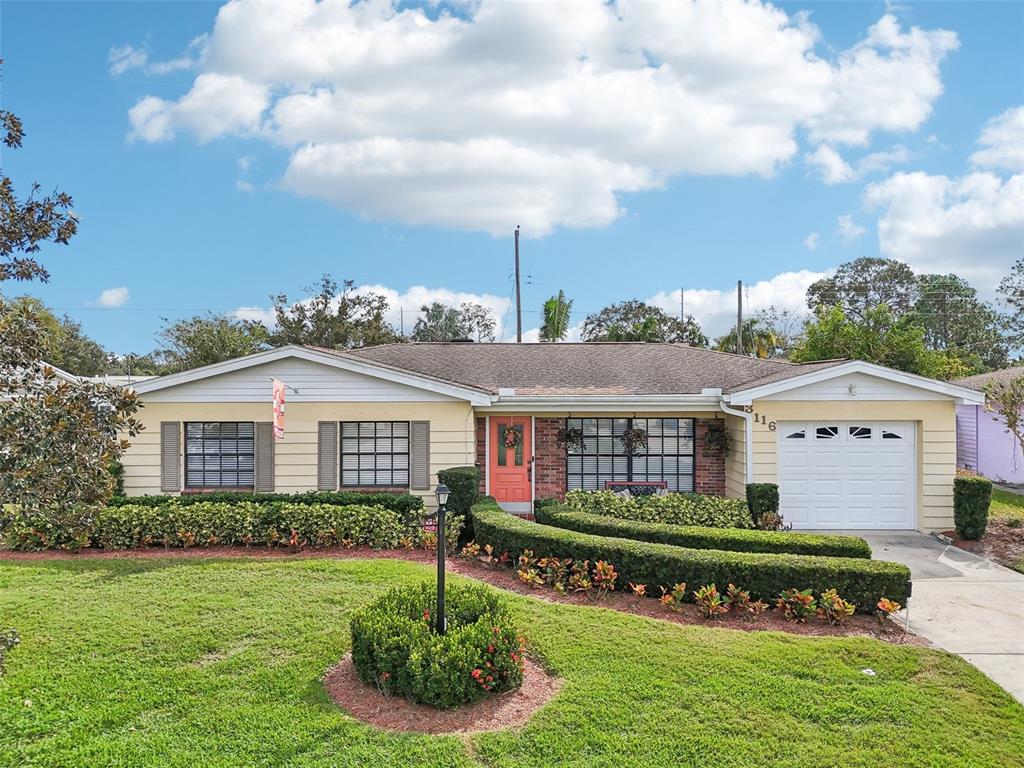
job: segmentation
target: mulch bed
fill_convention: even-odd
[[[446,567],[449,571],[481,580],[501,589],[556,603],[596,606],[684,625],[700,625],[744,631],[776,631],[807,636],[851,636],[868,637],[902,645],[928,646],[927,640],[906,630],[903,625],[891,620],[880,625],[876,617],[858,614],[852,617],[842,626],[832,626],[821,620],[811,619],[805,625],[788,622],[778,611],[769,610],[753,621],[728,614],[710,621],[700,615],[695,605],[686,604],[675,610],[667,609],[654,597],[640,598],[622,591],[609,593],[599,599],[592,593],[588,595],[570,593],[562,595],[547,587],[534,588],[522,583],[512,568],[495,568],[473,559],[449,557]],[[191,559],[236,558],[259,560],[277,558],[395,559],[431,564],[436,562],[436,553],[420,550],[376,550],[362,547],[347,549],[301,549],[215,546],[206,548],[173,549],[155,548],[107,551],[86,549],[80,553],[62,552],[24,552],[0,551],[0,558],[16,561],[69,560],[85,557],[111,559],[165,558],[174,557]]]
[[[358,679],[350,653],[337,665],[329,670],[323,679],[325,689],[339,707],[354,718],[376,727],[392,731],[434,734],[469,734],[523,726],[535,712],[551,699],[561,688],[562,680],[550,674],[534,661],[526,659],[523,683],[518,690],[490,696],[476,703],[445,710],[413,702],[401,697],[389,696]]]
[[[955,530],[944,532],[944,535],[950,538],[955,546],[992,560],[1007,567],[1020,571],[1024,570],[1024,527],[1012,527],[1001,518],[990,518],[984,535],[980,541],[966,541],[959,537]]]

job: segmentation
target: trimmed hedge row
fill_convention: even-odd
[[[176,495],[116,496],[107,503],[112,507],[129,505],[136,506],[161,506],[170,502],[183,506],[213,502],[273,504],[273,503],[351,505],[380,506],[405,515],[423,509],[423,498],[407,493],[396,493],[381,491],[315,491],[290,494],[223,491],[188,494]]]
[[[982,538],[987,527],[993,484],[989,479],[982,477],[955,477],[954,482],[954,523],[956,532],[965,540],[978,540]]]
[[[781,553],[870,559],[871,553],[868,543],[859,537],[836,535],[824,535],[677,525],[626,520],[570,510],[556,506],[546,506],[536,510],[536,522],[560,528],[603,536],[610,536],[697,549],[709,549],[757,553]]]
[[[202,547],[219,545],[294,546],[370,546],[378,549],[421,544],[428,533],[423,530],[424,514],[421,510],[405,514],[381,506],[277,503],[271,504],[214,502],[182,504],[169,500],[162,505],[122,505],[102,509],[77,532],[58,531],[45,515],[27,517],[9,509],[0,514],[0,545],[15,549],[74,548],[88,546],[117,549],[153,546],[176,547]],[[454,514],[447,523],[448,539],[457,538],[464,518]]]
[[[839,558],[786,554],[751,553],[689,548],[581,533],[531,522],[504,512],[492,498],[488,497],[473,507],[472,514],[477,544],[491,544],[498,553],[508,551],[513,556],[528,548],[537,556],[610,561],[618,571],[620,583],[644,584],[653,595],[659,586],[684,582],[694,585],[734,583],[749,591],[754,599],[773,600],[786,588],[812,589],[816,594],[834,588],[863,613],[873,613],[881,596],[904,603],[908,594],[910,570],[901,564],[857,558]]]
[[[520,688],[523,678],[523,650],[514,624],[505,603],[496,592],[482,585],[445,585],[447,628],[444,635],[437,634],[433,626],[437,592],[435,583],[426,582],[415,586],[394,588],[356,613],[351,620],[352,660],[360,680],[389,694],[402,695],[417,702],[443,708],[451,707]]]
[[[695,494],[671,493],[661,496],[621,496],[611,491],[591,491],[573,490],[566,493],[564,506],[584,512],[637,521],[681,525],[745,529],[752,528],[752,518],[745,500]]]

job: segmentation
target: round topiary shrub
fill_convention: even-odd
[[[442,636],[433,629],[437,593],[435,584],[423,583],[415,586],[395,588],[356,613],[351,622],[353,663],[360,679],[388,694],[403,696],[419,703],[445,708],[476,701],[488,695],[517,689],[522,683],[524,666],[523,645],[505,605],[494,591],[481,585],[469,586],[450,585],[446,587],[447,632]]]

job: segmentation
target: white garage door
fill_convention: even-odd
[[[916,527],[916,429],[913,422],[778,422],[780,513],[796,529],[912,529]]]

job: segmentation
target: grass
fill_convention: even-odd
[[[992,498],[989,513],[991,517],[1005,519],[1015,518],[1024,520],[1024,495],[993,487]]]
[[[431,568],[402,561],[349,560],[81,559],[66,561],[0,561],[0,625],[18,627],[24,642],[9,656],[8,675],[0,680],[0,766],[496,766],[800,766],[1000,766],[1024,762],[1024,709],[963,660],[941,652],[854,638],[813,638],[675,625],[598,608],[558,605],[518,596],[508,598],[537,655],[567,682],[560,694],[523,729],[464,738],[389,734],[355,722],[333,707],[318,679],[347,650],[349,613],[391,585],[431,578]]]

